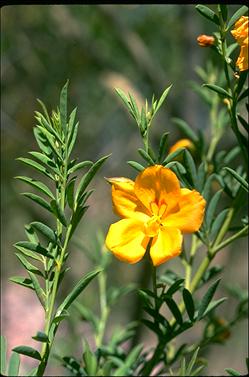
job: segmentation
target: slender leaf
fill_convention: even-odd
[[[74,213],[70,222],[72,226],[71,231],[71,236],[85,213],[89,207],[90,206],[84,206],[82,207],[77,207],[76,211]]]
[[[172,122],[176,124],[181,131],[191,140],[195,143],[198,141],[198,138],[196,134],[188,124],[183,120],[179,118],[172,118]]]
[[[25,182],[32,186],[33,186],[51,198],[54,199],[54,196],[50,190],[46,185],[41,182],[28,177],[22,176],[16,176],[15,178]]]
[[[41,151],[44,152],[45,155],[50,156],[52,155],[52,150],[48,142],[48,141],[44,135],[41,131],[40,128],[36,127],[33,130],[35,138],[39,147],[40,147]]]
[[[140,147],[138,150],[139,153],[144,159],[146,161],[150,164],[148,165],[155,165],[155,163],[148,153],[142,149]]]
[[[188,172],[189,172],[193,185],[196,186],[197,180],[197,173],[195,165],[193,158],[190,153],[186,148],[184,151],[184,153],[185,167],[187,171]]]
[[[182,177],[183,179],[182,174],[186,174],[186,170],[182,164],[177,161],[174,161],[170,162],[165,165],[164,166],[174,171],[177,175],[179,174],[181,175],[181,179]]]
[[[139,120],[139,111],[134,97],[129,93],[128,92],[130,100],[129,103],[130,101],[130,106],[133,110],[133,114],[135,119],[138,120]]]
[[[68,80],[62,89],[60,96],[60,117],[62,129],[65,135],[66,135],[67,117],[67,96],[68,84]]]
[[[31,263],[27,261],[25,257],[21,254],[19,253],[15,253],[17,257],[20,261],[26,270],[33,272],[35,274],[40,275],[38,276],[43,276],[42,272],[35,266],[31,264]]]
[[[226,21],[227,19],[228,12],[227,5],[223,4],[220,4],[219,6],[220,8],[223,20]]]
[[[165,155],[166,151],[166,146],[169,133],[170,132],[165,132],[162,136],[160,140],[159,150],[158,157],[158,162],[160,163],[163,159]]]
[[[17,160],[22,162],[32,167],[38,171],[42,173],[51,179],[53,179],[53,177],[52,175],[45,167],[38,163],[30,159],[26,158],[25,158],[19,157],[21,158],[17,158]]]
[[[177,322],[177,323],[181,325],[183,322],[181,313],[177,305],[173,299],[166,296],[165,301],[171,312],[175,318]]]
[[[89,170],[82,178],[78,186],[76,193],[76,202],[77,200],[85,190],[90,182],[91,181],[98,170],[102,165],[105,161],[110,155],[107,155],[98,160],[97,162],[93,164]]]
[[[227,25],[227,30],[229,30],[238,19],[242,16],[248,11],[248,7],[247,6],[243,6],[237,10],[230,19]]]
[[[56,243],[57,239],[55,232],[49,227],[43,223],[39,222],[32,222],[30,225],[37,231],[38,231],[44,235],[50,242],[55,243]]]
[[[87,274],[76,284],[72,290],[67,296],[59,307],[57,311],[56,316],[60,315],[64,309],[65,310],[69,308],[69,307],[72,303],[86,287],[91,281],[94,277],[102,271],[101,269],[95,269]]]
[[[226,217],[229,210],[230,209],[223,209],[225,210],[221,211],[215,219],[212,225],[209,236],[210,236],[210,239],[215,239],[216,236],[218,232]]]
[[[34,243],[27,241],[20,241],[14,244],[14,246],[18,249],[22,251],[21,248],[29,250],[48,257],[51,258],[53,258],[54,257],[50,254],[49,253],[47,249],[43,248],[40,244]]]
[[[10,281],[22,286],[29,288],[33,290],[34,290],[33,284],[31,279],[30,281],[30,279],[18,276],[14,276],[8,279],[10,280]]]
[[[85,340],[83,346],[84,346],[83,359],[83,360],[85,364],[84,367],[86,371],[88,376],[95,376],[98,368],[98,364],[97,359],[93,352],[92,353],[87,342]]]
[[[68,184],[66,189],[66,193],[67,201],[69,206],[73,211],[74,207],[74,189],[75,185],[76,177],[73,177],[69,183]]]
[[[219,279],[213,283],[209,288],[202,299],[199,308],[198,313],[197,320],[200,320],[201,319],[213,297],[217,287],[220,281],[220,279]]]
[[[61,209],[60,205],[57,200],[52,200],[50,203],[52,210],[58,220],[66,227],[67,227],[67,221],[64,214],[62,209]]]
[[[197,356],[200,348],[198,347],[195,351],[187,367],[186,372],[186,376],[192,376],[192,370],[196,362]]]
[[[241,373],[237,371],[232,368],[225,368],[225,371],[229,374],[227,375],[234,376],[241,376]]]
[[[208,228],[209,230],[212,223],[213,219],[215,215],[215,212],[223,190],[220,190],[216,192],[210,201],[208,207],[206,211],[205,221],[207,226],[207,230]]]
[[[8,376],[18,376],[19,374],[20,358],[19,354],[14,352],[15,353],[12,353],[9,361],[8,374]]]
[[[78,122],[73,126],[71,134],[69,137],[69,143],[68,152],[68,156],[70,156],[76,141],[77,133],[78,135],[78,130],[79,122]]]
[[[184,279],[180,278],[182,279],[178,279],[169,287],[170,288],[166,291],[165,296],[172,296],[175,292],[179,290],[181,286],[184,281]]]
[[[80,169],[87,168],[85,167],[90,167],[94,164],[93,163],[92,161],[84,161],[82,162],[81,162],[73,166],[73,167],[68,170],[68,175],[73,173],[79,170]]]
[[[45,310],[45,294],[43,290],[40,286],[39,282],[35,275],[30,271],[28,271],[28,273],[32,281],[33,286],[38,298],[40,302],[44,308]]]
[[[190,320],[193,321],[195,312],[195,307],[191,292],[185,288],[184,288],[182,293],[184,302],[186,309],[187,312]]]
[[[38,331],[36,335],[31,338],[33,339],[40,342],[47,343],[49,342],[49,338],[48,337],[45,333]]]
[[[138,163],[134,161],[127,161],[128,164],[136,170],[140,172],[144,170],[145,168],[145,167]]]
[[[37,195],[32,193],[25,192],[20,194],[30,199],[44,208],[50,212],[52,212],[52,210],[49,203],[44,199],[41,197]]]
[[[211,302],[210,302],[202,317],[202,318],[206,316],[218,306],[222,303],[228,299],[225,297],[222,298]]]
[[[180,148],[175,151],[169,154],[164,160],[162,164],[163,165],[165,165],[172,161],[181,154],[182,154],[185,149],[184,148]]]
[[[144,346],[140,344],[135,347],[132,350],[127,357],[123,365],[118,368],[114,373],[113,375],[116,376],[123,376],[130,375],[129,372],[130,369],[134,364],[137,360],[142,350],[143,347]]]
[[[223,169],[229,172],[240,184],[244,189],[245,190],[248,192],[249,190],[249,185],[247,181],[242,177],[234,170],[228,167],[224,167]]]
[[[20,354],[25,355],[38,360],[40,361],[41,360],[41,356],[39,352],[33,348],[31,347],[22,345],[22,346],[15,347],[15,348],[11,350],[13,351]]]
[[[224,89],[223,88],[213,84],[203,84],[203,87],[206,87],[211,90],[224,97],[231,98],[233,97]]]
[[[155,112],[157,112],[162,105],[166,98],[172,86],[172,84],[167,88],[165,89],[160,98],[157,104]]]
[[[198,12],[206,18],[213,22],[217,25],[219,26],[219,19],[217,15],[211,9],[204,5],[199,4],[195,7]]]
[[[249,125],[248,121],[245,120],[242,116],[238,115],[238,118],[241,124],[248,133],[249,133]]]

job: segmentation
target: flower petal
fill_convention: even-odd
[[[189,233],[196,232],[200,227],[203,221],[206,202],[204,198],[200,194],[200,193],[194,190],[189,190],[185,188],[181,190],[181,195],[178,202],[179,209],[174,213],[168,213],[166,217],[163,220],[163,225],[169,227],[174,227],[179,229],[185,233]]]
[[[134,192],[134,181],[123,177],[116,178],[111,178],[107,180],[112,184],[112,195],[113,209],[115,213],[121,217],[126,218],[134,218],[145,222],[148,221],[148,216],[144,213],[148,212],[141,202],[139,201]]]
[[[123,219],[111,225],[108,232],[105,243],[107,248],[119,259],[132,264],[138,262],[145,255],[147,245],[149,241],[149,237],[146,237],[143,231],[145,225],[141,222],[133,219]]]
[[[170,206],[175,205],[176,199],[180,194],[180,186],[179,181],[177,177],[171,170],[160,165],[155,165],[147,168],[138,175],[135,181],[134,191],[139,200],[143,203],[146,208],[150,210],[153,214],[157,215],[152,208],[152,205],[155,204],[154,206],[159,208],[162,203],[165,203]]]
[[[159,231],[158,236],[154,238],[150,250],[150,255],[154,266],[157,266],[167,261],[168,260],[177,256],[181,253],[182,237],[180,230],[175,228],[161,227]]]

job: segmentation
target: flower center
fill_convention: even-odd
[[[158,203],[159,202],[154,201],[150,203],[150,207],[152,214],[151,218],[147,222],[145,225],[145,232],[147,236],[152,237],[156,236],[158,233],[160,226],[162,226],[161,219],[165,213],[167,209],[167,205],[163,200]]]

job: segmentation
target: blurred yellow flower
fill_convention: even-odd
[[[236,62],[236,66],[238,67],[240,71],[243,71],[248,69],[248,22],[248,17],[244,16],[242,16],[235,24],[235,26],[231,33],[236,40],[237,42],[240,46],[241,47],[239,56]]]
[[[187,139],[181,139],[174,144],[169,150],[169,154],[174,152],[175,151],[180,148],[186,148],[190,150],[192,150],[194,149],[194,145],[191,140],[186,138]]]
[[[180,184],[178,178],[171,170],[160,165],[154,165],[143,170],[134,181],[123,177],[113,178],[107,179],[112,185],[112,193],[113,209],[122,219],[110,226],[106,239],[106,246],[118,259],[132,264],[137,262],[143,258],[151,238],[150,255],[153,265],[157,266],[166,261],[177,256],[181,253],[182,238],[182,233],[190,233],[198,231],[203,220],[206,201],[197,191],[184,188],[180,188]]]
[[[197,37],[197,41],[200,46],[204,47],[208,47],[214,44],[215,40],[216,39],[212,36],[207,35],[203,34]]]

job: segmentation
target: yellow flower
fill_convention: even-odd
[[[134,181],[123,177],[107,179],[112,185],[112,192],[113,210],[123,219],[110,226],[106,239],[106,246],[118,259],[132,264],[137,262],[143,258],[150,239],[152,239],[150,250],[150,256],[154,266],[160,265],[168,260],[177,256],[181,253],[182,237],[182,233],[189,233],[196,232],[200,227],[203,220],[205,205],[205,200],[197,191],[184,188],[180,188],[180,184],[178,178],[171,170],[160,165],[154,165],[143,170]]]
[[[186,148],[192,150],[194,149],[194,145],[190,139],[181,139],[175,143],[169,150],[169,154],[174,152],[175,151],[180,148]]]
[[[236,66],[238,67],[240,71],[243,71],[248,69],[248,22],[248,17],[244,16],[243,16],[235,23],[235,27],[231,32],[231,33],[236,40],[237,42],[240,46],[241,47],[239,56],[236,62]]]
[[[214,44],[215,40],[216,39],[212,36],[207,35],[203,34],[197,37],[197,41],[200,46],[204,47],[208,47]]]

